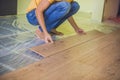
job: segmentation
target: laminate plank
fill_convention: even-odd
[[[71,48],[77,45],[79,45],[85,42],[89,41],[93,39],[104,35],[104,34],[98,31],[95,30],[93,31],[86,32],[88,33],[85,35],[76,35],[69,37],[56,41],[55,42],[54,44],[46,44],[38,46],[32,47],[31,50],[45,57],[47,57],[53,55],[58,52],[60,52],[67,49]]]
[[[114,39],[111,39],[112,41],[105,43],[101,45],[99,45],[103,47],[99,47],[94,50],[90,51],[87,55],[83,56],[79,56],[78,59],[76,56],[76,60],[74,60],[69,63],[64,65],[55,71],[51,73],[53,74],[46,75],[46,77],[43,77],[42,80],[54,80],[52,79],[57,80],[119,80],[120,78],[120,69],[119,71],[120,65],[120,39],[119,32],[117,35],[119,36],[114,37],[114,35],[110,36]],[[106,37],[109,41],[110,39]],[[74,53],[74,50],[73,51]]]
[[[119,80],[120,78],[120,69],[119,71],[120,65],[120,37],[117,38],[117,39],[109,44],[105,45],[103,45],[103,47],[95,49],[95,50],[89,52],[88,55],[82,56],[81,56],[78,58],[77,58],[69,63],[65,65],[64,65],[55,71],[51,73],[53,74],[46,75],[46,77],[43,77],[42,80]]]

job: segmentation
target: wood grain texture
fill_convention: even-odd
[[[62,39],[58,40],[57,42],[56,40],[54,44],[46,44],[38,46],[32,47],[31,50],[45,57],[51,56],[52,55],[58,52],[60,52],[67,49],[74,47],[77,45],[79,45],[85,42],[89,41],[93,39],[104,35],[104,34],[95,30],[93,31],[86,32],[88,33],[85,35],[76,35]]]
[[[55,71],[51,74],[50,74],[45,77],[41,79],[43,80],[118,80],[120,79],[119,74],[120,76],[120,69],[119,71],[120,64],[120,60],[119,62],[120,56],[120,49],[119,51],[118,47],[115,42],[111,42],[113,43],[106,45],[104,49],[103,48],[99,48],[90,52],[89,54],[88,52],[88,55],[82,58],[77,58],[69,63],[65,65],[64,65]],[[115,49],[111,51],[110,49]]]
[[[120,63],[120,35],[119,37],[120,31],[118,31],[107,35],[102,36],[86,42],[84,43],[63,51],[61,52],[59,52],[54,55],[47,57],[39,62],[37,62],[26,67],[15,71],[7,74],[0,77],[0,80],[118,80],[120,79],[119,74],[120,76],[120,69],[119,71]]]

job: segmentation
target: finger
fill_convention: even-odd
[[[81,34],[86,34],[83,30],[79,30],[78,33]]]
[[[49,42],[47,38],[45,38],[45,43],[48,43]]]
[[[47,43],[49,43],[49,41],[47,40],[44,41]]]
[[[49,41],[51,42],[49,43],[53,43],[53,41],[51,37]]]
[[[53,43],[53,40],[51,38],[47,38],[46,41],[46,43]]]
[[[83,31],[83,34],[86,35],[87,33]]]

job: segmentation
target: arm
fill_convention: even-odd
[[[47,31],[44,19],[43,12],[50,6],[50,2],[47,0],[41,0],[41,1],[37,8],[36,9],[36,16],[38,20],[39,24],[40,24],[44,34],[45,38],[45,42],[48,43],[50,42],[53,43],[53,41],[50,35]]]
[[[71,24],[74,29],[76,33],[80,34],[81,33],[86,33],[81,29],[79,28],[75,21],[73,17],[72,16],[68,18],[69,23]]]

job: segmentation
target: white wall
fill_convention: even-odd
[[[99,22],[103,21],[102,20],[103,15],[104,5],[105,0],[75,0],[78,1],[81,7],[80,10],[81,12],[85,12],[92,13],[92,20]]]
[[[93,5],[94,3],[92,14],[92,20],[99,22],[101,22],[103,17],[104,4],[105,0],[94,0],[94,1]]]
[[[91,13],[93,9],[92,9],[94,5],[94,1],[93,3],[94,0],[74,0],[77,1],[80,5],[80,11],[82,12],[86,12]],[[25,14],[26,11],[25,11],[28,5],[31,0],[18,0],[18,14]]]
[[[80,6],[80,10],[81,12],[85,12],[92,13],[94,4],[94,0],[74,0],[78,2],[79,2]],[[95,0],[95,2],[96,2],[96,1]]]
[[[77,1],[80,5],[80,10],[79,11],[83,12],[92,13],[92,19],[97,21],[101,21],[102,19],[104,4],[104,0],[74,0]],[[26,13],[26,9],[28,5],[31,0],[18,0],[18,14],[25,14]]]
[[[18,4],[17,8],[18,6],[17,10],[17,14],[25,14],[26,13],[26,9],[28,5],[31,0],[18,0],[17,4]]]

